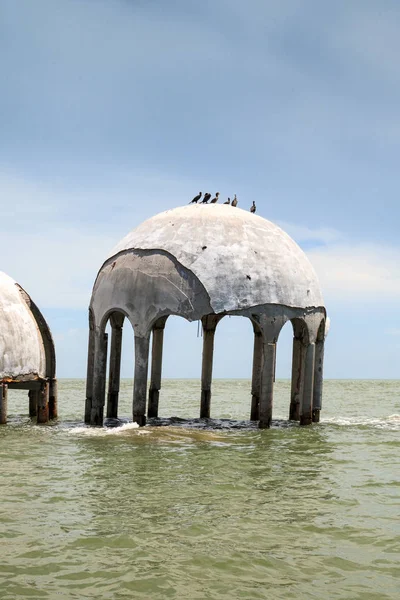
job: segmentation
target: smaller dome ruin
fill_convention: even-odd
[[[0,274],[0,425],[7,422],[7,405],[8,389],[16,388],[29,390],[29,396],[30,416],[37,416],[38,422],[46,422],[50,418],[55,418],[57,411],[55,367],[55,354],[53,340],[48,326],[41,312],[23,288],[10,277],[1,271]]]

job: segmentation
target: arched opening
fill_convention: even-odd
[[[102,427],[105,414],[109,418],[118,418],[121,375],[121,364],[123,343],[123,324],[129,321],[124,313],[117,309],[110,310],[103,316],[100,323],[96,324],[93,311],[89,307],[89,326],[88,359],[85,411],[85,422]],[[132,372],[133,360],[131,360],[130,374]],[[129,339],[125,339],[125,346],[129,344]],[[107,405],[105,411],[106,397],[107,393]],[[126,327],[127,332],[132,328]],[[122,364],[125,367],[125,360]]]
[[[226,315],[217,324],[214,346],[212,391],[212,416],[216,418],[224,418],[238,420],[248,420],[251,412],[252,381],[254,342],[254,331],[252,323],[248,318],[236,315]]]
[[[293,323],[287,321],[283,326],[279,334],[277,342],[275,370],[274,397],[274,409],[275,417],[280,420],[286,420],[288,416],[288,406],[290,401],[292,372],[293,346],[293,338],[294,334]]]
[[[107,338],[106,383],[105,401],[106,405],[105,415],[107,419],[116,419],[120,416],[130,415],[132,408],[133,384],[134,362],[134,333],[133,328],[129,320],[122,312],[116,310],[108,315],[104,331]]]
[[[199,381],[201,372],[202,340],[202,327],[199,321],[191,322],[177,315],[171,315],[160,319],[153,325],[151,347],[151,367],[148,406],[148,417],[168,417],[172,415],[181,418],[189,418],[198,415],[199,389]]]
[[[302,319],[296,317],[285,323],[280,332],[278,340],[276,367],[275,404],[279,418],[286,418],[288,401],[290,401],[289,410],[289,420],[299,421],[303,391],[306,350],[308,342],[308,328],[306,322]]]

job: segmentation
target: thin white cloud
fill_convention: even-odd
[[[33,300],[42,308],[84,308],[88,306],[94,281],[99,268],[110,249],[116,241],[112,238],[95,232],[65,228],[60,227],[45,231],[27,233],[16,241],[15,234],[3,232],[2,241],[9,252],[2,256],[1,268],[18,282],[31,295]]]
[[[368,303],[387,302],[400,302],[400,247],[371,244],[361,244],[341,243],[309,250],[307,254],[317,273],[325,297],[331,301]]]
[[[342,237],[341,233],[334,228],[324,227],[314,229],[304,225],[291,223],[279,220],[277,224],[300,244],[304,242],[308,242],[312,241],[315,242],[330,243],[336,241]]]
[[[384,332],[386,335],[395,336],[400,336],[400,328],[389,328],[384,331]]]
[[[8,170],[0,169],[0,202],[2,219],[13,219],[9,225],[19,227],[18,221],[21,217],[25,219],[40,218],[44,216],[48,219],[55,212],[54,193],[49,187],[41,185],[35,181],[21,178],[18,174]]]
[[[280,221],[279,225],[300,244],[310,242],[321,242],[322,244],[305,251],[314,267],[318,276],[324,296],[331,301],[362,302],[362,303],[400,301],[400,245],[384,245],[375,243],[353,242],[346,240],[342,233],[332,228],[313,228],[299,224]]]

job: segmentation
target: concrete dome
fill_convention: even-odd
[[[211,307],[215,313],[245,309],[263,304],[275,304],[302,309],[323,306],[323,300],[318,280],[312,265],[300,247],[281,229],[270,221],[239,208],[217,205],[191,205],[168,210],[149,219],[130,232],[113,250],[108,259],[129,250],[153,250],[162,251],[171,255],[198,278],[209,295]]]
[[[45,349],[40,331],[36,320],[26,300],[28,296],[13,279],[4,273],[0,271],[0,379],[7,380],[26,380],[45,377],[46,363]]]
[[[94,425],[102,425],[104,416],[108,337],[106,326],[109,321],[111,329],[107,414],[108,418],[117,418],[123,325],[125,317],[133,327],[135,343],[135,363],[132,419],[140,425],[146,424],[147,386],[150,343],[152,338],[151,378],[147,410],[148,417],[157,417],[162,373],[163,333],[168,318],[173,314],[202,324],[203,336],[200,418],[210,418],[210,407],[214,338],[218,323],[227,315],[237,315],[250,319],[254,332],[251,420],[259,420],[260,428],[271,425],[275,368],[276,347],[282,326],[291,320],[293,328],[293,356],[290,418],[308,424],[319,419],[321,404],[323,348],[326,313],[317,277],[308,259],[296,243],[276,225],[247,211],[226,205],[189,205],[161,213],[139,225],[117,245],[99,270],[93,289],[89,310],[89,338],[85,422]]]

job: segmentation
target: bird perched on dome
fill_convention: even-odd
[[[206,193],[203,198],[202,203],[208,203],[208,202],[211,197],[211,193]]]
[[[196,203],[197,205],[198,199],[199,201],[202,195],[202,192],[199,192],[199,194],[193,198],[191,202],[188,204],[192,203]]]
[[[229,199],[222,204],[226,205],[230,205],[231,201],[229,197],[227,198]]]
[[[254,214],[256,211],[256,206],[254,200],[253,203],[250,209],[250,212]]]
[[[235,193],[234,198],[232,201],[231,206],[236,207],[238,203],[238,201]]]
[[[219,192],[218,191],[215,195],[215,196],[211,201],[211,203],[217,203],[218,201],[219,196]]]

